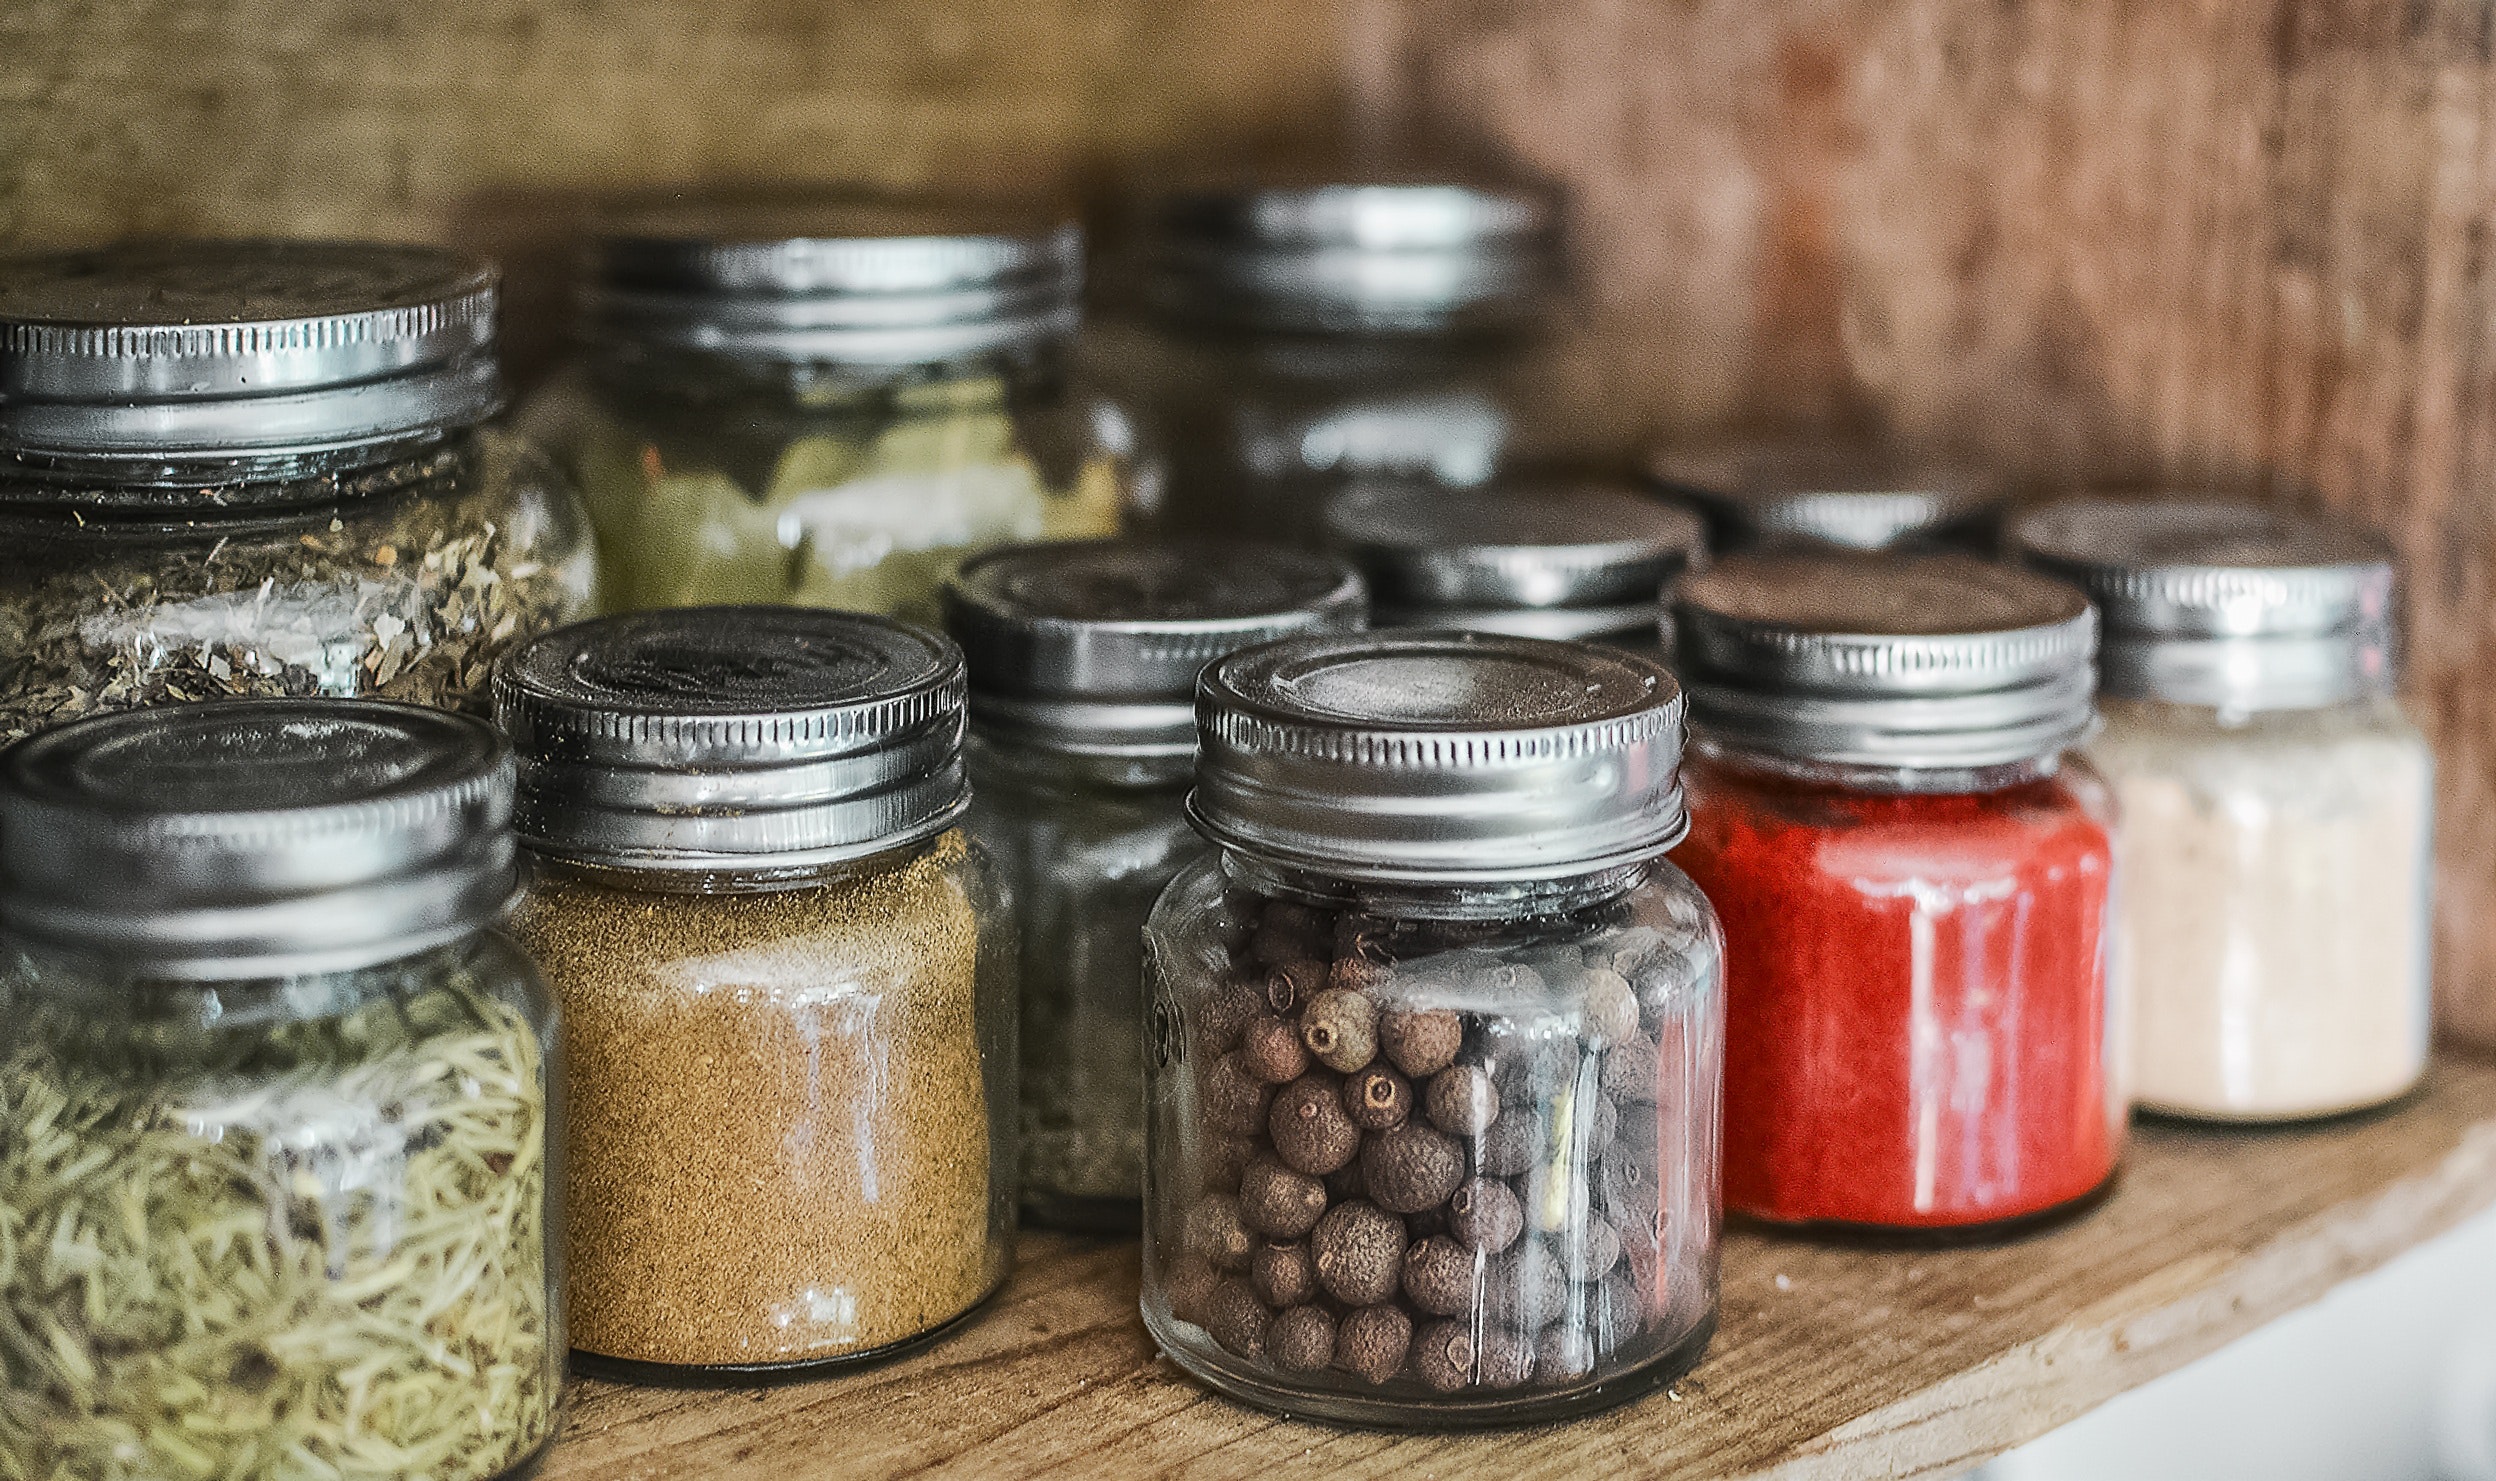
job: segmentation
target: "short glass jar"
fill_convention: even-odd
[[[488,265],[436,249],[355,243],[204,241],[145,244],[18,259],[0,273],[0,540],[13,554],[0,573],[0,740],[94,711],[232,695],[379,697],[451,708],[483,708],[490,663],[508,644],[586,612],[595,593],[590,533],[571,490],[540,457],[481,425],[502,399],[493,353],[496,277]]]
[[[2142,1106],[2171,1114],[2237,1121],[2287,1120],[2358,1110],[2407,1093],[2427,1070],[2431,1024],[2432,750],[2394,698],[2393,559],[2380,537],[2344,521],[2216,501],[2134,502],[2084,497],[2050,504],[2015,523],[2012,542],[2028,562],[2082,584],[2098,602],[2108,631],[2099,663],[2106,725],[2087,752],[2110,779],[2124,815],[2120,943],[2132,996],[2134,1095]]]
[[[556,1434],[565,1372],[557,1173],[562,1136],[554,1012],[528,960],[492,926],[514,885],[510,753],[484,722],[409,705],[318,700],[246,700],[100,716],[49,730],[0,756],[0,1289],[1,1473],[21,1477],[324,1476],[344,1481],[478,1481],[520,1474]]]
[[[1181,1366],[1223,1392],[1297,1416],[1394,1427],[1437,1428],[1548,1419],[1617,1403],[1667,1381],[1696,1362],[1716,1321],[1722,940],[1707,900],[1661,855],[1686,827],[1677,775],[1682,701],[1667,669],[1635,654],[1530,639],[1434,633],[1294,640],[1243,651],[1206,670],[1199,708],[1203,755],[1190,815],[1220,851],[1175,879],[1148,926],[1150,1124],[1143,1313],[1154,1338]]]
[[[958,823],[965,806],[962,658],[942,637],[879,618],[778,608],[699,608],[604,618],[549,634],[510,655],[497,675],[496,712],[520,754],[519,828],[530,867],[512,929],[544,968],[565,1016],[571,1073],[570,1290],[576,1365],[614,1377],[728,1383],[792,1376],[882,1359],[934,1337],[980,1304],[1005,1278],[1014,1229],[1014,945],[1000,890]]]
[[[1734,556],[1681,587],[1677,641],[1699,746],[1687,772],[1695,827],[1675,856],[1717,908],[1727,931],[1726,1201],[1729,1209],[1781,1224],[1985,1232],[2075,1205],[2109,1183],[2123,1143],[2126,1108],[2112,947],[2113,810],[2102,781],[2068,750],[2091,730],[2093,612],[2080,592],[2044,577],[1959,556],[1872,556],[1835,553]]]
[[[1077,542],[1007,548],[969,561],[946,591],[947,627],[965,651],[970,676],[972,829],[1005,872],[1021,934],[1021,1198],[1032,1219],[1063,1228],[1136,1229],[1144,1178],[1142,932],[1148,912],[1172,876],[1206,851],[1183,814],[1196,748],[1192,695],[1201,668],[1228,651],[1288,635],[1357,630],[1366,607],[1358,576],[1331,558],[1271,545],[1174,540]]]
[[[964,555],[1003,542],[1113,534],[1123,498],[1121,466],[1092,438],[1090,416],[1066,380],[1066,348],[1076,323],[1082,240],[1075,226],[1013,215],[853,202],[718,199],[619,217],[595,244],[579,360],[532,400],[522,423],[582,485],[599,537],[610,610],[762,601],[875,612],[933,625],[939,587]]]
[[[1725,554],[1765,546],[1805,545],[1860,550],[1995,552],[2011,488],[1998,474],[1877,439],[1831,435],[1737,439],[1656,449],[1648,458],[1648,480],[1662,495],[1684,503],[1706,519],[1710,548]]]

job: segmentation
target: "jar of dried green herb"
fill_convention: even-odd
[[[578,1362],[613,1376],[732,1381],[868,1362],[927,1339],[976,1307],[1004,1278],[1013,1228],[1014,954],[1000,889],[958,823],[965,808],[963,659],[945,638],[878,617],[768,607],[688,609],[605,618],[541,637],[504,661],[495,705],[520,754],[519,826],[532,866],[513,929],[546,970],[566,1019],[571,1116],[569,1286]]]
[[[0,568],[0,740],[93,711],[231,695],[378,696],[444,707],[482,707],[491,660],[510,643],[586,612],[594,593],[589,529],[569,488],[543,459],[482,424],[501,402],[494,357],[495,273],[486,264],[433,248],[336,242],[174,241],[24,258],[0,266],[0,542],[12,555]]]
[[[49,730],[0,755],[0,1285],[0,1476],[108,1481],[318,1476],[340,1481],[478,1481],[522,1470],[556,1431],[565,1352],[551,1177],[557,1125],[554,1014],[529,961],[491,925],[515,886],[510,753],[483,721],[407,705],[279,698],[103,715]]]
[[[1143,1178],[1142,927],[1163,885],[1205,849],[1183,815],[1195,750],[1192,697],[1203,664],[1241,647],[1291,634],[1347,631],[1359,627],[1365,607],[1360,581],[1348,567],[1319,555],[1271,545],[1174,540],[1018,546],[969,562],[946,591],[947,624],[969,660],[974,829],[1007,873],[1021,933],[1022,1201],[1034,1219],[1065,1228],[1136,1229]]]

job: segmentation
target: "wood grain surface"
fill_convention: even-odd
[[[842,1379],[771,1389],[711,1393],[578,1384],[569,1426],[544,1481],[798,1481],[930,1471],[955,1476],[1179,1474],[1200,1479],[1332,1474],[1564,1481],[1590,1476],[1841,1478],[1946,1476],[2039,1433],[2303,1303],[2496,1200],[2496,1064],[2445,1056],[2421,1095],[2390,1113],[2295,1133],[2143,1129],[2117,1191],[2064,1227],[1991,1250],[1887,1250],[1833,1246],[1739,1231],[1727,1240],[1722,1326],[1707,1358],[1672,1390],[1569,1425],[1459,1437],[1386,1435],[1284,1420],[1213,1397],[1156,1355],[1136,1316],[1133,1242],[1028,1234],[1010,1286],[973,1324],[921,1355]]]

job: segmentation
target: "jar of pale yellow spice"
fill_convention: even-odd
[[[513,928],[547,973],[566,1023],[573,1122],[566,1183],[572,1217],[568,1270],[576,1362],[611,1376],[731,1381],[880,1359],[938,1332],[979,1304],[1004,1277],[1013,1222],[1013,941],[986,864],[956,825],[968,798],[962,758],[965,667],[948,640],[885,619],[780,608],[701,608],[609,618],[557,631],[517,651],[497,674],[496,711],[520,755],[519,827],[532,867]]]

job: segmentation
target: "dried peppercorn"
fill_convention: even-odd
[[[1583,1034],[1589,1047],[1604,1048],[1636,1038],[1640,1027],[1640,1008],[1635,994],[1627,979],[1608,967],[1585,968],[1578,985],[1582,1000]]]
[[[1569,1382],[1581,1379],[1592,1371],[1596,1358],[1596,1343],[1585,1326],[1563,1321],[1546,1326],[1535,1340],[1533,1370],[1547,1382]]]
[[[1172,1314],[1180,1319],[1201,1325],[1205,1322],[1212,1294],[1222,1277],[1209,1262],[1194,1254],[1183,1254],[1173,1261],[1164,1278],[1164,1288]]]
[[[1329,1366],[1333,1360],[1337,1336],[1335,1319],[1323,1308],[1311,1305],[1297,1305],[1279,1313],[1268,1328],[1265,1341],[1267,1356],[1280,1367],[1290,1371],[1313,1372]]]
[[[1319,1291],[1313,1256],[1305,1242],[1268,1243],[1258,1250],[1252,1260],[1251,1281],[1259,1296],[1268,1304],[1279,1309],[1304,1304],[1314,1299]]]
[[[1528,1239],[1490,1260],[1483,1274],[1483,1309],[1493,1322],[1516,1330],[1532,1331],[1564,1312],[1568,1298],[1567,1281],[1561,1266],[1540,1241]]]
[[[1385,963],[1358,956],[1339,956],[1330,968],[1329,985],[1333,988],[1365,993],[1379,989],[1393,978],[1393,969]]]
[[[1653,1045],[1642,1039],[1630,1039],[1617,1044],[1606,1053],[1598,1081],[1605,1094],[1620,1102],[1655,1101],[1659,1092],[1659,1056]]]
[[[1455,1237],[1474,1250],[1495,1254],[1507,1249],[1522,1233],[1525,1221],[1523,1207],[1517,1195],[1506,1183],[1488,1178],[1476,1178],[1461,1185],[1448,1199],[1449,1222]]]
[[[1322,958],[1295,958],[1272,966],[1264,980],[1264,995],[1267,1006],[1275,1015],[1288,1016],[1326,990],[1330,968]]]
[[[1486,1131],[1499,1114],[1501,1101],[1489,1075],[1475,1065],[1452,1065],[1429,1079],[1427,1091],[1428,1118],[1435,1127],[1451,1136],[1474,1137]]]
[[[1409,1122],[1369,1138],[1359,1151],[1362,1174],[1372,1200],[1382,1208],[1398,1213],[1416,1213],[1444,1203],[1465,1178],[1465,1156],[1459,1144],[1427,1125]]]
[[[1349,1073],[1364,1067],[1376,1056],[1376,1006],[1363,993],[1340,988],[1328,988],[1309,1001],[1302,1015],[1301,1037],[1309,1052],[1321,1062],[1340,1073]]]
[[[1476,1301],[1477,1260],[1473,1251],[1445,1236],[1432,1236],[1412,1245],[1405,1253],[1401,1281],[1406,1303],[1422,1313],[1452,1317],[1472,1309]]]
[[[1188,1210],[1182,1237],[1185,1248],[1221,1271],[1245,1270],[1256,1246],[1255,1235],[1245,1219],[1240,1199],[1226,1194],[1206,1194],[1195,1201]]]
[[[1314,1177],[1290,1169],[1271,1156],[1260,1154],[1252,1159],[1242,1174],[1238,1204],[1247,1226],[1264,1235],[1283,1240],[1299,1239],[1312,1230],[1328,1203],[1325,1185]]]
[[[1242,1358],[1259,1359],[1265,1354],[1271,1316],[1250,1285],[1238,1277],[1223,1278],[1208,1298],[1204,1326],[1222,1348]]]
[[[1531,1169],[1542,1155],[1545,1138],[1536,1117],[1531,1114],[1517,1114],[1503,1117],[1495,1121],[1475,1144],[1474,1151],[1478,1170],[1487,1176],[1508,1177],[1523,1175]]]
[[[1319,1177],[1337,1170],[1351,1162],[1361,1147],[1361,1134],[1340,1102],[1340,1082],[1332,1075],[1316,1071],[1291,1083],[1275,1094],[1267,1123],[1268,1136],[1277,1154],[1290,1168]]]
[[[1441,1319],[1424,1324],[1414,1334],[1411,1361],[1415,1371],[1429,1387],[1442,1392],[1453,1392],[1469,1386],[1473,1382],[1476,1351],[1470,1324],[1464,1321]]]
[[[1381,1016],[1379,1028],[1381,1042],[1388,1057],[1403,1074],[1415,1080],[1425,1079],[1451,1064],[1462,1047],[1463,1025],[1460,1016],[1450,1009],[1390,1009]]]
[[[1296,1079],[1309,1069],[1309,1057],[1294,1023],[1275,1015],[1262,1013],[1250,1018],[1240,1031],[1238,1054],[1240,1061],[1250,1074],[1263,1083],[1278,1086]]]
[[[1408,1117],[1412,1108],[1413,1094],[1410,1082],[1385,1064],[1373,1063],[1347,1078],[1342,1089],[1346,1111],[1355,1125],[1366,1131],[1384,1131],[1400,1124]]]
[[[1221,982],[1207,996],[1198,1013],[1197,1029],[1198,1051],[1210,1057],[1227,1053],[1237,1046],[1240,1032],[1250,1018],[1265,1011],[1262,977],[1253,981],[1233,976]]]
[[[1312,1235],[1312,1250],[1319,1279],[1331,1295],[1348,1305],[1367,1306],[1393,1299],[1399,1287],[1407,1232],[1401,1220],[1368,1201],[1356,1201],[1329,1208]]]
[[[1339,1325],[1335,1361],[1340,1367],[1373,1384],[1384,1384],[1403,1369],[1414,1333],[1411,1319],[1402,1309],[1391,1305],[1370,1305],[1350,1312]]]
[[[1273,1090],[1255,1077],[1235,1053],[1221,1055],[1208,1066],[1203,1076],[1201,1104],[1208,1131],[1246,1136],[1265,1129]]]
[[[1487,1388],[1506,1389],[1522,1386],[1533,1377],[1535,1351],[1529,1341],[1514,1331],[1493,1328],[1483,1331],[1477,1344],[1476,1373],[1478,1382]]]
[[[1609,1272],[1622,1256],[1622,1242],[1608,1221],[1600,1216],[1589,1214],[1578,1226],[1554,1240],[1565,1274],[1573,1283],[1592,1284]]]

